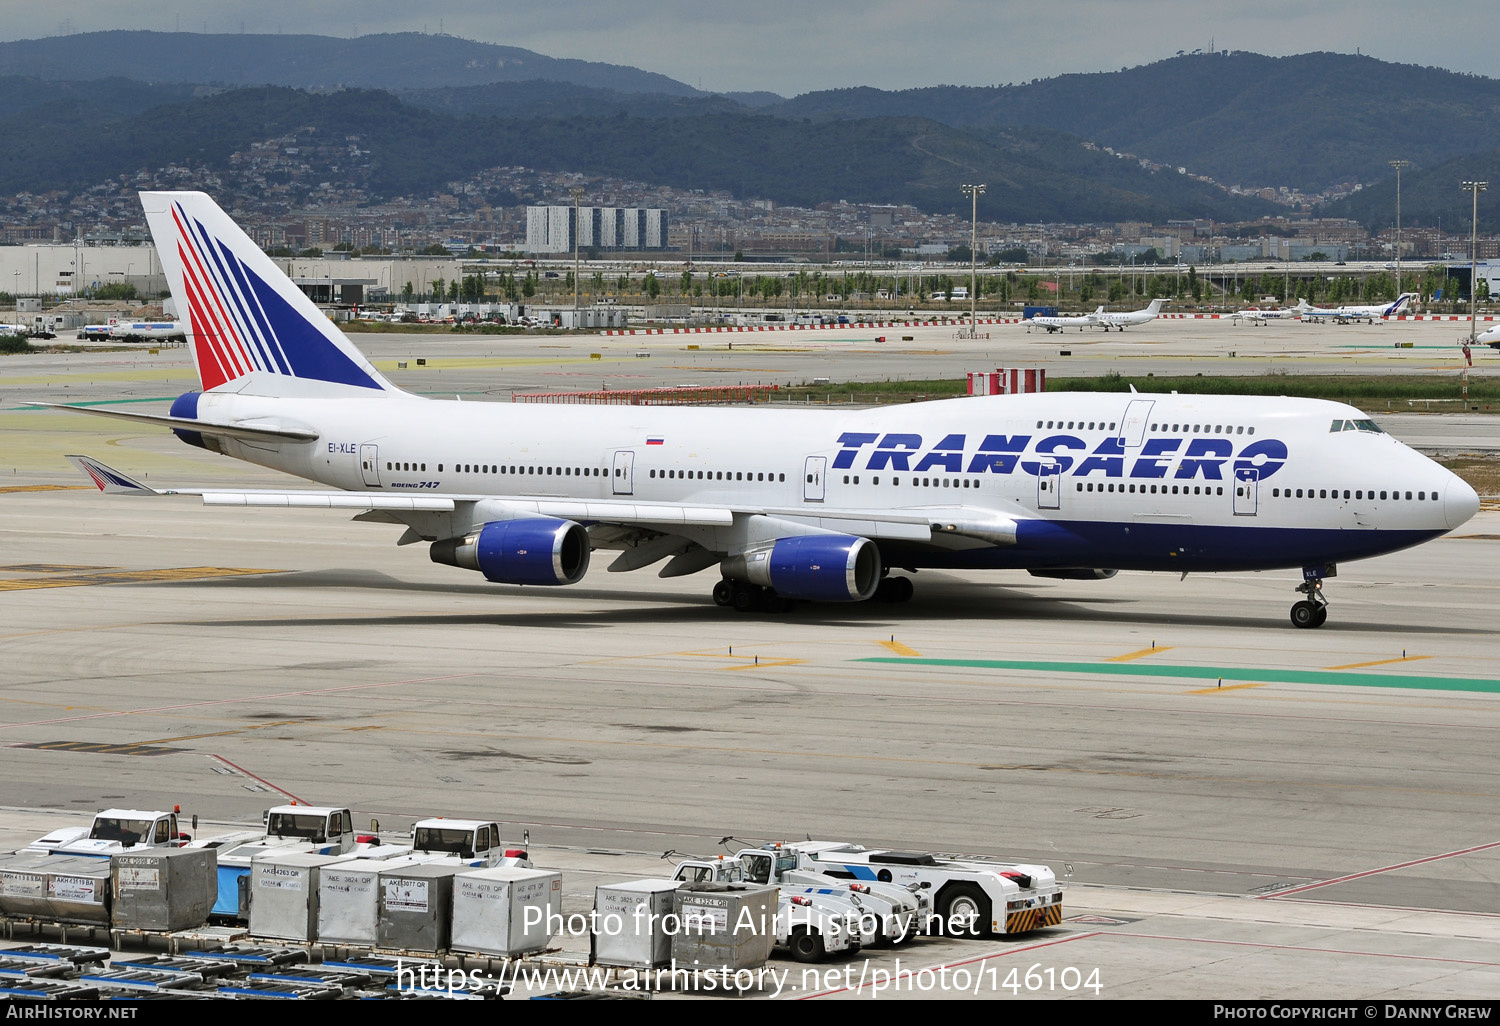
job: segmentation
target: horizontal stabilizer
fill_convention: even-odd
[[[319,432],[308,427],[287,422],[264,420],[249,421],[233,424],[221,424],[195,419],[62,404],[39,402],[26,402],[27,406],[71,411],[211,436],[263,442],[312,441],[319,437]]]
[[[105,494],[120,494],[144,496],[156,496],[162,493],[143,485],[88,456],[80,455],[67,455],[66,459],[92,479],[96,486]]]

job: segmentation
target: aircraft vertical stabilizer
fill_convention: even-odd
[[[285,377],[368,390],[373,394],[397,392],[313,303],[208,195],[195,192],[141,193],[147,220],[196,363],[204,391],[253,374]]]

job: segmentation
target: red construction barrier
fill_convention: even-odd
[[[512,393],[512,402],[525,403],[581,404],[598,405],[698,405],[767,402],[779,386],[758,384],[753,385],[668,387],[663,388],[534,393]]]

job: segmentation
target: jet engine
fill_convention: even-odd
[[[862,601],[872,597],[881,579],[882,563],[877,546],[869,539],[851,536],[817,534],[778,539],[725,561],[723,569],[726,576],[773,589],[782,598],[820,601]]]
[[[553,518],[530,518],[492,522],[466,536],[432,543],[430,557],[435,562],[481,572],[487,580],[498,583],[529,585],[563,585],[576,583],[583,578],[589,566],[591,547],[586,529],[576,522]]]

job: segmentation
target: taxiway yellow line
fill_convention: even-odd
[[[898,655],[906,657],[919,657],[921,653],[893,639],[889,641],[879,641],[876,643]]]
[[[1263,683],[1244,683],[1230,685],[1226,687],[1222,686],[1211,688],[1202,689],[1186,692],[1186,694],[1212,694],[1243,689],[1256,688],[1267,686]]]
[[[1388,659],[1335,666],[1324,668],[1330,670],[1344,670],[1383,665],[1414,661],[1432,658],[1432,656],[1424,655],[1416,655]]]
[[[1105,662],[1125,662],[1172,650],[1173,646],[1163,646],[1139,650],[1106,659]]]

